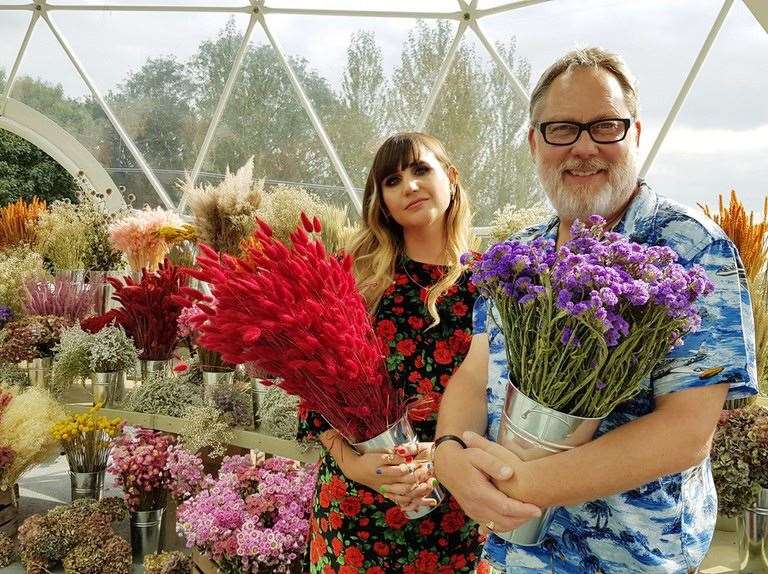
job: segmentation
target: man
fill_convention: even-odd
[[[722,230],[704,216],[656,194],[638,178],[637,153],[641,128],[634,80],[619,56],[591,47],[571,52],[554,63],[544,74],[531,95],[529,145],[542,184],[558,216],[554,220],[523,231],[517,238],[526,241],[542,236],[556,240],[558,247],[568,240],[572,222],[600,213],[612,228],[638,242],[671,247],[683,266],[703,265],[716,290],[702,302],[702,326],[656,368],[637,396],[618,407],[602,424],[592,443],[528,463],[488,439],[496,439],[505,395],[506,360],[503,336],[487,317],[493,306],[481,298],[475,308],[475,332],[469,353],[448,386],[441,405],[436,436],[463,436],[468,448],[452,438],[439,441],[433,453],[436,477],[451,491],[468,515],[492,531],[505,532],[538,514],[537,508],[557,507],[543,545],[530,547],[509,544],[491,533],[485,548],[486,558],[506,572],[621,573],[635,572],[694,573],[707,551],[713,534],[717,503],[708,456],[710,443],[724,400],[756,394],[753,320],[741,260]]]

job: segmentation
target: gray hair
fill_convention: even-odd
[[[589,47],[576,49],[559,58],[543,73],[535,87],[530,98],[529,119],[532,126],[534,117],[550,86],[557,77],[575,67],[601,69],[608,71],[619,81],[629,110],[633,118],[637,118],[639,110],[638,98],[636,81],[622,57],[614,53],[599,47]]]

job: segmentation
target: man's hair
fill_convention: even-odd
[[[639,110],[636,81],[623,59],[619,55],[599,47],[589,47],[576,49],[559,58],[542,74],[531,95],[529,111],[529,122],[533,125],[535,116],[550,86],[557,77],[575,67],[599,69],[604,69],[613,75],[620,83],[627,106],[633,118],[637,118]]]

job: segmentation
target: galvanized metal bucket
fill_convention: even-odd
[[[112,372],[95,372],[91,374],[93,404],[101,403],[104,408],[111,408],[120,404],[125,396],[125,375],[124,371],[116,371]]]
[[[413,430],[408,419],[404,416],[382,433],[375,437],[366,441],[352,444],[351,447],[361,454],[373,452],[380,452],[392,449],[397,446],[407,444],[414,444],[418,442],[417,436]],[[422,506],[418,510],[405,512],[405,515],[410,519],[415,519],[420,518],[430,513],[436,506]],[[445,498],[445,494],[441,487],[436,485],[429,497],[434,498],[438,504]]]
[[[497,442],[525,461],[537,459],[568,450],[591,441],[603,418],[584,418],[563,413],[542,405],[522,393],[508,380],[505,406],[497,438]],[[513,531],[495,534],[507,541],[515,544],[528,546],[541,544],[552,517],[553,507],[545,510],[539,518],[531,520]]]
[[[70,471],[71,497],[72,501],[85,498],[99,500],[102,492],[105,474],[105,470],[94,472],[78,472]]]
[[[143,563],[145,555],[159,553],[162,549],[163,531],[163,515],[165,508],[143,511],[130,511],[130,531],[133,561],[135,563]]]
[[[768,488],[763,488],[760,492],[755,507],[742,513],[742,515],[737,517],[737,527],[736,534],[740,568],[739,572],[746,574],[768,574]]]

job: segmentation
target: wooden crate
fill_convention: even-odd
[[[215,562],[206,556],[194,549],[192,552],[193,566],[194,564],[193,572],[196,574],[221,574],[220,570]]]
[[[4,533],[11,537],[15,537],[19,524],[19,488],[18,484],[14,484],[13,488],[6,491],[0,491],[0,532]]]

